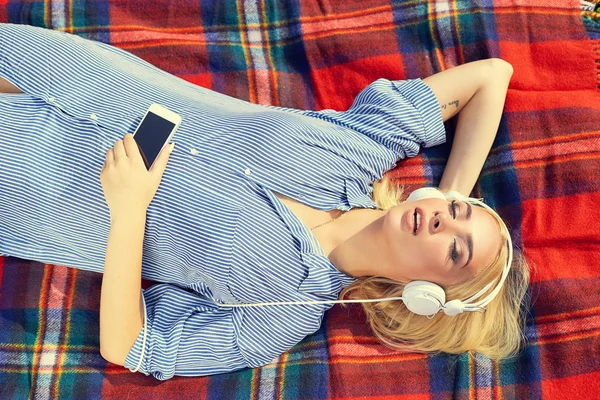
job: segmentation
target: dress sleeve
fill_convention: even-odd
[[[306,111],[302,114],[322,119],[354,130],[367,136],[395,152],[399,159],[417,156],[420,146],[427,147],[443,144],[446,140],[446,133],[439,104],[435,95],[429,86],[419,78],[415,79],[392,81],[381,78],[370,84],[357,95],[352,105],[347,111],[341,112],[328,109],[319,111]]]
[[[254,307],[244,308],[240,333],[238,339],[239,346],[243,349],[244,354],[251,368],[262,366],[274,362],[277,358],[300,342],[307,336],[317,331],[321,326],[326,306],[318,305],[275,305],[277,306]]]
[[[142,328],[126,358],[124,366],[134,372],[139,367],[138,371],[146,375],[151,375],[160,380],[166,380],[175,376],[201,376],[232,372],[249,366],[238,345],[238,341],[241,313],[237,314],[240,308],[220,307],[211,301],[177,286],[166,284],[158,284],[142,291],[145,303],[146,317]],[[144,330],[147,331],[144,345]]]
[[[211,301],[177,286],[166,284],[157,284],[143,291],[146,318],[143,326],[127,356],[124,365],[132,372],[140,372],[165,381],[175,376],[204,376],[231,372],[246,368],[261,367],[274,361],[283,353],[320,328],[324,314],[323,306],[251,307],[247,308],[221,307]],[[147,328],[145,344],[143,335]]]

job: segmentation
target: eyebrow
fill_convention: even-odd
[[[461,269],[467,266],[471,261],[473,257],[473,239],[471,234],[467,234],[467,245],[469,253],[468,259],[466,263]],[[467,204],[467,208],[466,219],[467,221],[471,219],[472,212],[472,208],[470,204],[466,203]]]
[[[469,252],[468,259],[465,265],[460,268],[461,269],[467,266],[471,261],[473,257],[473,239],[471,233],[466,235],[468,251]],[[469,221],[471,218],[472,212],[472,208],[470,204],[466,202],[464,203],[467,205],[467,209],[466,216],[465,220]],[[453,214],[452,213],[452,203],[451,201],[448,205],[449,213]]]

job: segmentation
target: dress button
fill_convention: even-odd
[[[193,154],[197,154],[198,152],[195,148],[191,148],[193,149],[190,149],[190,152]]]
[[[95,113],[91,113],[90,116],[91,119],[96,120],[98,119]]]
[[[55,100],[55,98],[54,97],[50,97],[48,100],[51,102],[54,102]]]
[[[249,168],[245,170],[244,173],[245,175],[250,176],[252,172],[251,171]]]

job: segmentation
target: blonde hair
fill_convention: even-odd
[[[454,316],[448,316],[439,311],[433,318],[412,313],[405,306],[402,300],[361,303],[371,328],[379,340],[386,346],[397,349],[435,354],[442,352],[453,354],[468,352],[471,357],[475,351],[493,360],[498,361],[516,356],[520,349],[522,343],[526,338],[524,334],[526,314],[530,307],[530,298],[526,295],[530,277],[529,267],[520,251],[513,251],[513,262],[501,289],[494,299],[487,304],[485,313],[467,312]],[[500,230],[504,242],[494,262],[484,268],[467,282],[443,287],[446,294],[446,302],[455,299],[464,300],[474,295],[490,282],[494,281],[493,285],[474,302],[481,300],[493,290],[500,279],[508,254],[504,230]],[[388,297],[401,297],[404,287],[409,281],[402,282],[379,276],[361,277],[339,293],[340,300],[349,293],[349,299],[366,299]],[[373,201],[383,210],[387,210],[401,203],[403,188],[393,184],[387,175],[373,184]]]

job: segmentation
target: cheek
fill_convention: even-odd
[[[448,268],[451,263],[447,262],[448,252],[448,244],[444,245],[444,241],[436,239],[437,240],[431,240],[421,244],[419,248],[419,256],[422,261],[423,265],[430,269],[438,271],[442,271]]]

